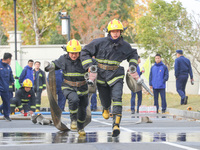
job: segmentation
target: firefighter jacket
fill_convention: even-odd
[[[67,54],[60,56],[60,58],[52,62],[55,64],[55,70],[62,69],[63,73],[64,80],[62,84],[62,90],[66,90],[65,89],[72,91],[77,91],[75,92],[79,95],[77,96],[82,96],[88,94],[88,87],[86,83],[80,87],[72,86],[66,83],[65,81],[74,82],[72,83],[79,82],[84,82],[85,80],[84,76],[85,76],[86,71],[83,68],[81,62],[80,57],[75,60],[76,61],[71,60],[71,59],[68,54]]]
[[[35,69],[33,70],[34,82],[34,91],[39,91],[39,90],[43,91],[41,90],[46,89],[46,83],[45,76],[45,72],[40,69],[39,70],[37,73]]]
[[[32,89],[28,92],[25,91],[24,87],[21,87],[20,89],[16,91],[15,98],[18,102],[19,100],[19,105],[18,107],[20,111],[23,109],[23,105],[28,105],[30,106],[30,110],[35,111],[36,106],[35,105],[36,102],[34,101],[36,100],[34,92]]]
[[[14,83],[14,79],[12,74],[12,70],[9,64],[1,62],[3,61],[1,59],[0,61],[0,90],[1,92],[5,92],[9,91],[9,85],[10,81],[12,83]]]
[[[137,60],[138,56],[137,51],[136,49],[132,49],[130,44],[123,40],[123,37],[120,37],[118,41],[116,43],[110,38],[110,34],[108,37],[101,38],[93,40],[92,42],[87,45],[82,49],[80,59],[81,57],[82,64],[84,69],[88,69],[92,64],[92,56],[95,56],[95,58],[98,63],[98,70],[97,83],[104,85],[107,83],[110,86],[114,85],[114,84],[120,80],[123,80],[124,76],[124,67],[121,67],[120,64],[123,60],[127,60],[129,62],[129,66],[132,65],[137,66]],[[103,67],[107,67],[109,66],[113,66],[113,69],[107,70],[108,69],[103,69]],[[104,66],[101,68],[99,68],[99,65]]]

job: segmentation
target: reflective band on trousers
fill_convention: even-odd
[[[121,62],[112,60],[104,59],[97,59],[96,57],[97,62],[102,63],[108,64],[112,64],[113,66],[113,64],[118,66]]]
[[[66,76],[71,76],[69,77],[78,76],[84,77],[85,75],[85,73],[63,73],[65,77]]]
[[[130,59],[129,62],[133,62],[137,64],[138,63],[136,59]]]
[[[10,104],[10,107],[16,107],[16,104]]]
[[[34,106],[29,107],[35,109],[37,107]]]
[[[86,59],[88,60],[84,60],[82,63],[83,67],[85,64],[92,63],[92,59]]]
[[[36,104],[36,107],[40,107],[41,105],[40,104]]]
[[[88,90],[83,92],[77,91],[78,96],[79,95],[84,95],[88,94]]]
[[[20,101],[24,102],[28,102],[30,100],[28,99],[23,99]]]
[[[78,108],[75,110],[69,110],[71,114],[72,113],[73,115],[73,113],[77,113],[78,112]]]
[[[78,119],[77,122],[82,123],[86,122],[84,121],[86,120],[82,121]]]
[[[117,80],[121,78],[123,79],[124,77],[124,75],[120,75],[122,76],[115,77],[111,80],[107,82],[109,85],[113,83]]]
[[[122,102],[113,102],[113,106],[122,106]]]

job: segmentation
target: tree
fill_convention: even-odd
[[[70,14],[72,21],[71,26],[72,24],[72,35],[71,33],[72,38],[80,38],[79,40],[83,43],[87,44],[88,43],[93,39],[99,37],[103,37],[104,35],[103,29],[107,27],[108,22],[115,18],[121,20],[126,27],[127,23],[127,19],[129,18],[130,14],[130,10],[133,9],[133,0],[126,0],[122,1],[118,0],[114,1],[110,0],[75,0],[75,4],[71,10]]]
[[[73,2],[74,1],[68,0],[39,0],[41,1],[33,0],[25,1],[21,0],[17,0],[17,13],[18,29],[23,31],[24,34],[23,39],[24,40],[26,44],[31,44],[36,43],[34,44],[39,45],[42,38],[43,38],[43,34],[51,29],[55,29],[56,27],[57,21],[56,23],[56,18],[58,18],[58,12],[63,10],[64,9],[68,10],[71,6]],[[12,12],[13,8],[13,0],[8,0],[6,1],[0,1],[0,5],[4,10],[4,11],[8,10]],[[34,40],[36,41],[34,43],[33,39]]]
[[[159,52],[162,56],[165,64],[167,65],[168,69],[171,69],[174,63],[174,58],[175,50],[179,48],[178,41],[183,40],[183,39],[185,32],[189,30],[192,24],[189,18],[187,17],[187,13],[185,8],[183,8],[181,2],[172,1],[171,3],[168,3],[163,0],[155,0],[155,1],[149,4],[149,9],[150,11],[146,13],[146,15],[140,18],[139,19],[136,30],[137,34],[136,37],[137,43],[138,43],[140,47],[144,47],[145,48],[145,52],[143,56],[146,57],[150,55],[154,55]]]
[[[182,38],[181,37],[178,43],[177,43],[180,48],[184,50],[184,53],[189,54],[190,59],[193,67],[200,76],[200,73],[200,40],[200,18],[199,20],[200,14],[198,14],[192,13],[194,14],[190,14],[191,22],[192,20],[192,26],[189,26],[189,29],[185,30],[184,34]]]

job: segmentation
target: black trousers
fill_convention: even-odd
[[[39,91],[35,91],[36,99],[36,109],[39,109],[40,111],[41,103],[41,98],[42,90],[37,90]]]
[[[101,103],[104,109],[108,109],[111,105],[111,101],[113,101],[113,108],[112,113],[115,114],[122,114],[122,97],[123,85],[123,81],[119,80],[121,81],[116,82],[113,86],[110,87],[109,85],[104,86],[106,85],[97,84],[98,89],[99,93],[99,98],[100,96]]]
[[[86,118],[86,110],[88,103],[88,95],[78,96],[78,95],[75,91],[71,91],[66,89],[64,89],[63,92],[64,95],[68,101],[69,108],[71,121],[76,121],[77,119],[77,125],[79,129],[82,129]]]

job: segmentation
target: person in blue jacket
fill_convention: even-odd
[[[33,71],[33,67],[32,69],[34,61],[31,59],[29,60],[28,61],[28,65],[24,67],[24,68],[19,78],[19,82],[22,86],[24,80],[26,79],[30,79],[34,85]]]
[[[191,83],[193,83],[194,82],[192,69],[191,66],[190,60],[184,57],[183,55],[183,51],[181,50],[177,50],[176,53],[177,58],[175,60],[175,65],[174,65],[176,81],[176,87],[177,91],[181,98],[181,105],[187,104],[187,102],[188,96],[186,96],[185,91],[186,86],[188,78],[188,74],[190,75]]]
[[[160,54],[156,54],[155,59],[155,64],[151,67],[149,79],[149,83],[151,90],[153,87],[154,99],[154,106],[158,107],[157,108],[157,112],[158,114],[159,106],[158,99],[159,93],[160,93],[162,104],[162,113],[165,113],[167,105],[166,100],[166,90],[165,92],[166,85],[166,81],[167,81],[169,76],[168,71],[168,69],[166,65],[165,66],[161,60],[161,56]]]
[[[65,107],[66,101],[66,99],[63,94],[62,91],[61,87],[64,80],[63,75],[63,73],[61,69],[57,70],[55,70],[56,84],[56,93],[58,97],[58,105],[63,112]]]
[[[13,82],[11,83],[14,84],[14,79],[12,74],[12,70],[9,64],[11,62],[12,54],[10,53],[4,53],[3,59],[0,60],[0,95],[2,99],[3,103],[3,112],[5,120],[10,121],[11,121],[10,116],[9,118],[10,106],[10,101],[9,97],[10,99],[9,90],[9,82]]]
[[[96,92],[92,94],[91,101],[91,105],[90,108],[91,106],[91,111],[96,111],[97,109],[97,96]]]
[[[131,92],[131,113],[134,114],[135,114],[135,101],[136,93],[138,98],[137,107],[137,113],[139,113],[139,106],[141,105],[142,101],[142,90],[135,93],[133,92]],[[140,56],[138,56],[138,60],[137,71],[138,75],[141,76],[142,72],[140,72],[139,62],[140,64],[141,62]]]

